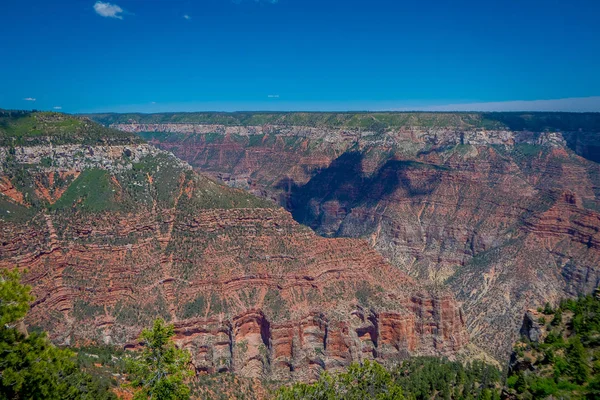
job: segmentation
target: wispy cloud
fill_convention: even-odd
[[[97,1],[94,5],[94,9],[96,13],[103,17],[122,19],[124,18],[120,15],[124,12],[122,8],[115,4],[112,4],[107,2]]]
[[[191,20],[191,17],[189,15],[185,14],[184,16],[183,14],[183,18],[187,20]]]
[[[270,94],[266,97],[271,98],[278,98],[281,96],[278,94]]]
[[[54,106],[53,109],[58,110],[62,110],[62,107],[60,106]]]
[[[23,99],[24,101],[28,101],[35,102],[36,100],[36,98],[28,97]]]
[[[233,3],[238,4],[244,3],[247,2],[251,2],[265,4],[263,3],[270,4],[276,4],[280,1],[278,0],[231,0]]]

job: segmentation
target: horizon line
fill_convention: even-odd
[[[450,104],[425,105],[417,106],[413,102],[381,101],[371,102],[370,106],[358,101],[332,101],[319,103],[307,101],[289,101],[281,98],[271,101],[245,102],[233,101],[173,102],[166,103],[152,102],[140,104],[116,105],[109,107],[99,107],[85,110],[69,111],[69,107],[63,107],[59,110],[54,107],[31,108],[32,111],[48,111],[61,112],[67,114],[125,114],[129,113],[148,114],[181,113],[207,113],[211,112],[220,113],[412,113],[479,113],[508,112],[541,113],[600,113],[600,96],[590,96],[543,100],[518,100],[487,102],[466,102]]]
[[[52,113],[79,116],[106,114],[144,114],[148,115],[155,114],[184,114],[207,113],[234,114],[239,113],[268,114],[266,113],[279,114],[292,114],[296,113],[319,114],[406,114],[414,113],[425,114],[476,114],[507,113],[517,114],[521,113],[544,114],[600,114],[600,110],[596,111],[578,111],[546,110],[529,110],[527,109],[503,111],[505,110],[492,110],[488,111],[478,110],[427,110],[417,109],[395,110],[376,109],[370,110],[335,110],[335,109],[323,111],[307,110],[292,110],[244,109],[232,111],[222,110],[204,110],[200,109],[192,111],[112,111],[86,112],[70,112],[44,109],[6,108],[0,108],[0,112],[48,112]]]

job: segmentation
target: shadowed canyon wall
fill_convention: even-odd
[[[171,123],[166,116],[156,123],[146,122],[160,116],[119,118],[113,126],[121,130],[139,134],[161,148],[172,152],[196,168],[228,184],[272,200],[288,209],[297,221],[309,226],[322,236],[364,238],[398,268],[414,277],[448,286],[463,304],[472,341],[500,359],[507,355],[518,332],[524,310],[562,298],[592,291],[600,282],[599,256],[600,224],[599,203],[600,171],[595,147],[600,123],[597,114],[558,114],[526,116],[507,115],[492,116],[505,125],[486,127],[473,123],[461,114],[450,115],[454,120],[440,122],[443,115],[417,117],[402,126],[377,125],[365,127],[337,126],[330,121],[310,126],[293,125],[288,122],[297,116],[282,115],[285,124],[191,123],[195,115],[181,116],[186,122]],[[364,116],[376,121],[393,118],[394,114]]]

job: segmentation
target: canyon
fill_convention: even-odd
[[[54,113],[0,112],[0,268],[18,268],[25,273],[24,282],[32,286],[35,300],[25,321],[29,330],[46,330],[53,342],[62,345],[108,344],[136,348],[139,332],[159,316],[175,325],[176,344],[191,351],[193,367],[199,372],[232,372],[242,377],[278,380],[313,380],[324,370],[336,371],[355,361],[371,359],[390,364],[414,355],[458,356],[469,347],[468,321],[451,291],[433,282],[422,282],[387,262],[366,240],[358,238],[323,238],[295,220],[290,213],[274,203],[237,188],[230,188],[192,169],[191,165],[127,132],[102,127],[87,118]]]
[[[444,114],[440,113],[304,113],[184,113],[139,115],[98,115],[91,118],[127,133],[140,135],[150,143],[188,162],[196,170],[286,208],[296,220],[324,237],[363,238],[398,270],[421,282],[450,290],[462,306],[471,341],[499,361],[505,360],[518,336],[524,313],[529,309],[593,291],[600,282],[600,237],[598,141],[600,126],[599,114],[537,113]]]

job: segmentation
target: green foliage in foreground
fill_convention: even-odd
[[[5,327],[13,328],[16,323],[24,318],[29,308],[29,302],[33,301],[33,298],[30,294],[31,288],[20,283],[20,273],[16,270],[11,271],[3,269],[0,273],[0,328]]]
[[[516,352],[523,364],[531,363],[530,369],[518,368],[512,371],[507,381],[507,386],[516,392],[517,397],[522,399],[541,398],[584,399],[600,399],[600,300],[593,296],[587,296],[579,299],[563,301],[558,309],[552,310],[548,304],[543,310],[545,317],[539,318],[538,322],[546,324],[545,329],[547,333],[541,343],[530,343],[526,340],[518,344]]]
[[[20,284],[20,274],[16,271],[1,270],[0,275],[0,337],[0,399],[96,399],[100,400],[117,398],[112,392],[93,377],[80,369],[73,352],[57,348],[51,344],[44,333],[35,333],[28,335],[23,332],[24,328],[18,329],[29,308],[29,303],[32,299],[29,287]]]
[[[373,399],[383,400],[404,399],[401,386],[396,382],[391,373],[378,363],[366,361],[364,365],[352,364],[346,372],[335,375],[324,373],[316,383],[311,384],[297,383],[290,387],[282,388],[276,399],[283,400],[308,399],[345,399],[350,400]]]
[[[128,369],[132,380],[131,386],[139,389],[133,398],[137,400],[148,399],[175,400],[190,399],[190,389],[184,382],[185,378],[192,375],[192,371],[188,369],[191,355],[185,350],[176,348],[172,340],[174,333],[174,325],[168,325],[161,319],[156,319],[152,329],[144,329],[140,337],[144,346],[140,356],[131,358]]]
[[[312,399],[316,400],[369,399],[377,400],[406,399],[424,400],[429,399],[500,399],[501,374],[497,369],[481,362],[475,362],[464,366],[460,363],[432,357],[416,358],[405,361],[398,367],[388,370],[376,362],[366,362],[362,365],[352,364],[347,371],[336,375],[325,373],[314,384],[297,383],[289,387],[281,388],[275,397],[279,400],[289,400]]]

